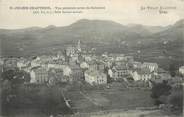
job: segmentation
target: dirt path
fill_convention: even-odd
[[[90,101],[92,103],[97,106],[102,106],[102,105],[98,103],[94,100],[91,98],[86,94],[81,91],[80,90],[80,94]]]

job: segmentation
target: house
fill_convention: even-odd
[[[112,69],[108,69],[108,74],[110,78],[113,78],[113,73]]]
[[[73,81],[72,77],[71,73],[72,74],[71,68],[69,66],[65,66],[61,69],[51,68],[49,70],[49,80],[51,76],[52,77],[54,81],[52,82],[69,82]]]
[[[65,61],[65,57],[61,51],[58,51],[56,57],[53,57],[53,60],[60,60]]]
[[[106,67],[105,62],[99,61],[97,61],[97,70],[98,70],[102,72],[104,72],[105,68]]]
[[[48,60],[44,57],[46,56],[40,56],[42,57],[38,57],[35,59],[31,60],[30,64],[32,68],[41,66],[42,67],[47,68],[48,66],[49,61],[46,61]],[[42,60],[42,58],[43,58],[43,59]]]
[[[90,61],[89,63],[88,61],[89,69],[92,70],[98,70],[102,72],[104,72],[105,68],[105,63],[100,61]]]
[[[17,59],[15,58],[8,58],[4,60],[3,68],[4,70],[8,70],[13,69],[13,70],[17,68]]]
[[[80,62],[80,68],[83,69],[88,69],[89,67],[89,66],[86,62],[82,62],[81,64]]]
[[[63,67],[63,75],[64,75],[63,79],[65,79],[70,82],[71,81],[73,81],[72,76],[72,71],[70,67],[66,65],[66,66]]]
[[[130,73],[132,77],[134,80],[135,81],[142,80],[143,81],[147,81],[151,79],[152,77],[152,75],[150,71],[148,71],[150,70],[146,68],[144,69],[139,69],[135,70]]]
[[[55,69],[53,68],[49,70],[49,77],[53,77],[53,82],[68,82],[69,79],[68,78],[64,76],[63,69]]]
[[[113,58],[114,61],[124,60],[125,59],[125,55],[123,54],[110,53],[108,56],[108,57]]]
[[[49,68],[47,69],[53,69],[51,68],[58,69],[62,69],[63,67],[64,66],[59,64],[53,63],[48,63],[47,67]]]
[[[176,76],[170,80],[169,83],[170,83],[172,87],[177,87],[175,88],[180,87],[181,87],[183,82],[183,78],[181,77]]]
[[[117,80],[119,80],[127,77],[129,74],[128,70],[126,66],[114,66],[112,69],[111,75],[112,79]],[[110,71],[109,70],[109,72],[110,72]]]
[[[82,55],[84,59],[84,61],[88,62],[91,61],[92,61],[92,55]]]
[[[103,62],[106,62],[104,63],[106,68],[111,68],[113,66],[113,62],[111,60],[107,60]]]
[[[89,65],[89,69],[92,70],[97,70],[97,65],[96,61],[92,60],[94,61],[88,61],[87,64]]]
[[[73,81],[77,81],[83,78],[84,76],[83,72],[79,65],[75,64],[77,65],[71,65],[70,67],[72,72],[71,75]]]
[[[143,68],[147,68],[151,71],[149,72],[157,72],[158,68],[158,64],[156,63],[152,63],[144,62],[142,65]]]
[[[28,67],[28,65],[29,67],[31,63],[29,61],[25,60],[19,60],[17,63],[17,67],[21,70],[24,68]]]
[[[41,55],[43,56],[39,56],[41,62],[44,63],[48,63],[48,62],[53,60],[53,56],[49,55]]]
[[[31,78],[30,83],[36,83],[40,84],[47,83],[49,80],[48,76],[49,77],[47,69],[40,67],[35,67],[31,69],[30,76]]]
[[[115,59],[117,61],[121,61],[125,60],[125,55],[124,54],[120,54],[116,56]]]
[[[134,57],[132,56],[127,56],[125,57],[127,62],[131,63],[134,62]]]
[[[90,71],[92,70],[87,70],[84,75],[85,77],[85,81],[90,84],[92,85],[96,85],[107,84],[107,75],[105,73],[94,70]]]
[[[31,67],[36,67],[41,66],[41,61],[39,60],[32,60],[31,63]]]
[[[76,63],[78,60],[78,54],[74,54],[70,56],[69,59],[69,64],[74,63]]]
[[[80,64],[85,61],[84,56],[83,58],[82,54],[79,54],[78,57],[77,63]]]
[[[104,52],[101,56],[102,58],[107,59],[108,57],[108,52]]]
[[[25,66],[27,67],[22,67],[21,70],[26,71],[24,72],[30,73],[32,68],[30,67],[32,66]]]
[[[75,47],[73,46],[68,46],[66,49],[66,56],[71,56],[75,54]]]
[[[47,64],[48,69],[54,68],[55,69],[63,69],[64,65],[65,67],[67,63],[66,63],[62,61],[52,61]]]
[[[135,61],[131,63],[131,67],[134,69],[140,69],[142,67],[142,63],[140,62]]]
[[[2,58],[0,58],[0,65],[3,65],[4,63],[4,59]]]
[[[181,66],[179,69],[179,73],[184,76],[184,66]]]
[[[118,60],[120,61],[114,61],[114,64],[117,66],[127,66],[127,62],[122,60]]]

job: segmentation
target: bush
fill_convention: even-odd
[[[153,85],[152,89],[151,90],[152,92],[151,97],[158,101],[158,99],[162,96],[168,96],[170,93],[172,87],[169,85],[167,81],[162,81],[164,82]]]
[[[183,95],[182,88],[174,90],[173,90],[171,94],[169,95],[168,99],[168,103],[172,105],[173,107],[179,111],[182,111],[183,101]]]
[[[156,84],[153,86],[152,91],[151,97],[154,99],[155,99],[155,104],[157,105],[164,104],[167,111],[170,111],[170,109],[174,110],[171,112],[180,112],[180,113],[182,112],[183,102],[183,92],[182,87],[174,88],[174,87],[172,88],[165,80],[164,82]]]

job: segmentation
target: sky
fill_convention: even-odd
[[[173,24],[177,21],[184,18],[184,0],[0,0],[0,29],[17,29],[31,27],[36,26],[41,27],[45,27],[49,25],[62,26],[66,26],[71,24],[75,22],[80,19],[90,19],[107,20],[111,20],[124,25],[131,24],[139,24],[155,26],[164,26],[168,25]],[[11,10],[10,7],[31,7],[29,6],[37,7],[42,6],[47,7],[51,7],[53,12],[55,7],[100,7],[104,9],[98,9],[82,10],[82,13],[72,13],[50,14],[33,14],[33,10]],[[162,7],[167,8],[167,14],[160,14],[158,9],[148,9],[148,7],[153,8]],[[147,9],[141,10],[144,6]]]

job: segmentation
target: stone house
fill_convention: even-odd
[[[87,70],[84,75],[85,77],[85,81],[90,84],[92,85],[96,85],[107,84],[107,75],[105,73],[94,70],[90,71],[92,70]]]
[[[126,66],[114,66],[112,69],[112,75],[111,75],[113,80],[119,80],[127,77],[129,74],[128,70]],[[110,71],[109,70],[109,72],[110,72]]]
[[[31,69],[30,76],[31,78],[30,83],[36,83],[40,84],[47,83],[49,80],[48,70],[44,68],[40,67],[35,67]]]
[[[156,63],[152,63],[144,62],[142,65],[143,68],[147,68],[151,71],[149,72],[157,72],[158,70],[158,64]]]
[[[179,73],[184,76],[184,66],[181,66],[179,69]]]
[[[152,77],[152,75],[150,71],[148,70],[150,69],[136,69],[138,70],[134,70],[130,72],[131,75],[134,80],[135,81],[142,80],[143,81],[147,81],[151,79]]]

